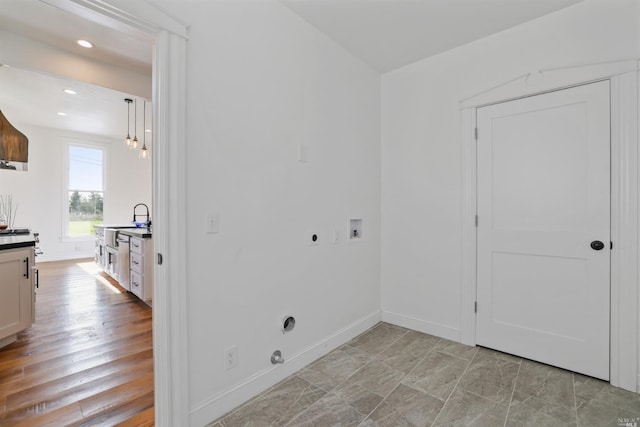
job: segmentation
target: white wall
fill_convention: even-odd
[[[344,341],[379,319],[380,95],[378,74],[342,49],[276,1],[155,2],[189,25],[187,72],[187,129],[188,297],[190,397],[193,425],[204,424],[276,381]],[[361,242],[346,241],[349,218],[363,218],[365,234]],[[239,366],[226,372],[223,367],[223,351],[234,344],[239,350]],[[204,234],[205,212],[220,212],[220,233]],[[280,317],[290,312],[298,319],[294,332],[283,336],[279,328]],[[269,358],[274,350],[280,349],[288,363],[274,368]],[[319,233],[320,245],[308,246],[305,236],[307,230]],[[297,162],[299,143],[308,148],[308,163]],[[332,229],[340,231],[340,244],[331,244]],[[346,329],[326,346],[321,343]]]
[[[105,223],[131,223],[134,205],[139,202],[147,203],[151,208],[151,162],[138,159],[137,154],[127,149],[122,142],[84,134],[72,133],[15,123],[13,125],[29,138],[29,163],[27,172],[0,170],[0,194],[12,194],[14,202],[18,204],[15,227],[28,227],[40,233],[41,248],[45,253],[38,257],[38,262],[89,257],[94,256],[94,239],[69,243],[62,240],[62,216],[66,173],[63,167],[68,142],[89,143],[97,143],[106,147],[107,179],[105,183],[108,192],[104,200]]]
[[[566,9],[384,75],[382,81],[382,319],[454,339],[460,339],[461,293],[461,165],[459,101],[535,70],[593,63],[638,57],[638,2],[634,0],[598,1],[588,0]]]

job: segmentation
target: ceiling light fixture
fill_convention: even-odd
[[[67,113],[61,112],[57,112],[57,115],[62,116],[67,116]]]
[[[64,89],[63,92],[70,95],[76,95],[77,93],[77,92],[71,89]]]
[[[92,48],[94,45],[90,42],[86,40],[80,39],[82,40],[77,40],[77,44],[81,46],[81,47],[88,48]]]
[[[137,132],[137,100],[136,98],[134,105],[134,138],[130,146],[131,149],[136,149],[138,145]]]
[[[139,154],[140,159],[147,159],[149,154],[146,145],[146,132],[144,132],[143,135],[143,145]],[[145,128],[146,114],[146,101],[142,101],[144,102],[143,107],[143,129]]]
[[[130,135],[130,105],[133,101],[129,98],[125,98],[124,100],[127,104],[127,135],[125,139],[125,145],[129,148],[131,147],[132,141]]]

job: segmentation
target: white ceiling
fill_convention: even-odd
[[[386,72],[501,31],[574,4],[583,0],[280,0],[289,8],[349,51],[380,72]]]
[[[0,29],[26,37],[70,52],[75,54],[146,75],[151,75],[152,53],[150,41],[141,40],[131,36],[108,28],[78,17],[68,12],[45,3],[39,0],[0,0]],[[95,46],[91,49],[81,48],[76,42],[79,38],[91,41]]]
[[[25,124],[84,133],[110,138],[124,139],[127,131],[127,105],[123,99],[136,97],[124,93],[78,81],[56,77],[32,70],[0,66],[0,109],[12,124]],[[0,29],[83,57],[145,75],[151,76],[152,60],[152,42],[138,39],[88,21],[38,0],[0,0]],[[139,123],[138,138],[142,141],[142,99],[138,98],[138,117]],[[92,49],[81,48],[75,41],[79,39],[87,39],[95,45]],[[65,88],[74,89],[78,95],[68,95],[63,92]],[[151,108],[147,107],[147,124],[151,116]],[[131,125],[133,137],[133,103]],[[67,116],[58,116],[57,112],[65,112]],[[2,61],[2,53],[0,49],[0,64]]]
[[[283,4],[380,72],[391,70],[565,7],[582,0],[280,0]],[[0,108],[12,123],[22,123],[92,134],[121,139],[126,133],[126,106],[124,98],[130,95],[76,81],[71,81],[14,67],[0,67]],[[141,40],[82,19],[39,0],[0,0],[0,29],[95,60],[147,75],[151,73],[151,42]],[[79,38],[89,39],[96,46],[92,49],[79,48],[75,42]],[[64,87],[77,90],[78,95],[70,96],[63,92]],[[68,113],[65,117],[57,116],[58,111]]]
[[[109,138],[124,139],[127,132],[127,104],[125,98],[137,99],[124,93],[77,81],[63,79],[36,72],[24,70],[14,67],[1,66],[0,71],[0,108],[10,122],[20,130],[18,124],[25,124],[91,134]],[[138,139],[142,142],[142,128],[143,100],[137,97],[138,107]],[[146,126],[150,128],[151,112],[150,103],[146,105]],[[131,104],[131,136],[134,137],[134,104]],[[64,89],[72,89],[78,93],[75,95],[65,94]],[[58,112],[66,113],[66,116],[59,116]]]

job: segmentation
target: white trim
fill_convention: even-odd
[[[423,320],[412,317],[386,311],[382,311],[382,321],[424,333],[459,342],[461,337],[461,331],[453,327]]]
[[[185,76],[186,42],[186,26],[148,3],[123,0],[43,0],[46,2],[83,18],[136,37],[151,40],[155,43],[153,75],[152,79],[154,115],[153,125],[154,141],[153,160],[154,252],[163,254],[164,262],[162,266],[156,264],[154,268],[154,314],[153,318],[155,389],[155,424],[159,426],[185,426],[188,422],[188,409],[189,395],[187,362],[188,358],[186,302],[186,240],[184,228],[186,182],[185,171],[185,140],[186,80]]]
[[[40,0],[53,6],[64,10],[85,19],[118,31],[140,38],[151,40],[155,40],[155,35],[162,31],[167,31],[187,39],[186,25],[160,10],[142,1],[120,0]]]
[[[476,299],[476,233],[475,216],[477,211],[476,196],[476,191],[462,191],[462,222],[461,226],[462,234],[461,307],[460,319],[461,335],[461,342],[468,345],[475,345],[476,317],[474,311],[474,303]],[[476,178],[476,147],[475,138],[476,118],[475,109],[464,109],[461,113],[461,130],[462,178],[463,188],[475,188]]]
[[[638,374],[638,235],[638,156],[637,141],[638,109],[637,105],[638,83],[637,71],[611,78],[611,236],[614,245],[611,257],[611,327],[610,380],[611,384],[628,390],[637,391],[638,382],[634,382]]]
[[[170,426],[186,426],[188,422],[189,394],[187,310],[186,237],[185,208],[186,204],[185,147],[185,113],[186,109],[185,88],[186,40],[168,32],[161,32],[156,39],[156,46],[153,83],[155,149],[153,153],[154,239],[154,251],[163,256],[163,265],[156,264],[154,270],[154,351],[156,424]]]
[[[284,364],[263,369],[232,388],[225,390],[195,406],[191,412],[189,426],[200,426],[208,424],[237,407],[256,395],[266,390],[283,379],[294,373],[336,348],[344,344],[378,323],[381,319],[381,311],[377,311],[359,319],[342,329],[307,348],[291,356],[284,355],[285,360]]]
[[[638,180],[639,153],[637,148],[638,138],[638,60],[626,60],[598,64],[550,69],[517,78],[461,101],[461,150],[463,194],[462,202],[463,234],[462,238],[461,321],[461,336],[464,343],[475,344],[475,315],[469,301],[475,301],[476,285],[476,228],[469,226],[469,219],[475,217],[477,192],[476,157],[474,134],[476,109],[481,106],[595,81],[611,79],[612,151],[612,240],[614,244],[611,266],[611,362],[610,383],[634,392],[640,390],[640,383],[633,380],[639,377],[638,343],[640,295],[638,291],[639,227],[638,191],[640,187]],[[527,77],[536,75],[537,79],[530,79],[527,83]]]
[[[613,76],[638,70],[638,61],[633,59],[586,65],[571,66],[540,70],[536,70],[479,93],[466,98],[460,101],[460,109],[475,108],[486,105],[502,102],[516,98],[550,91],[599,80],[608,79]]]

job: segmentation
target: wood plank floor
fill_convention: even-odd
[[[40,283],[36,300],[36,322],[32,327],[19,335],[17,341],[0,350],[0,426],[152,426],[154,422],[154,388],[152,342],[152,312],[149,307],[117,285],[109,276],[98,271],[92,259],[59,262],[39,263]]]

